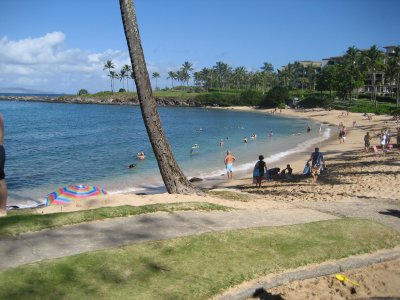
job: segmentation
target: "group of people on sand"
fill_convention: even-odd
[[[391,143],[391,139],[394,134],[392,133],[390,129],[384,129],[386,130],[381,130],[381,132],[376,135],[376,138],[378,138],[378,146],[374,145],[373,147],[375,152],[378,151],[378,147],[381,147],[382,151],[382,153],[384,156],[386,151],[392,150],[393,146]],[[368,153],[370,150],[372,137],[369,132],[367,132],[364,137],[364,143],[365,151]],[[397,136],[397,144],[399,144],[399,138],[400,128],[397,128],[398,133]]]
[[[288,165],[287,163],[286,168],[281,171],[280,168],[274,168],[268,169],[263,155],[259,155],[258,160],[255,165],[253,171],[253,183],[255,183],[257,187],[261,187],[262,181],[262,180],[267,179],[267,180],[276,179],[292,179],[292,176],[293,170],[289,163]]]
[[[253,181],[256,185],[256,187],[261,187],[263,180],[267,179],[292,179],[293,170],[290,164],[287,164],[285,170],[284,168],[281,172],[280,168],[274,168],[268,169],[263,155],[259,155],[258,160],[255,165],[253,171]],[[316,182],[320,174],[326,167],[323,155],[319,150],[319,148],[315,148],[315,151],[311,155],[307,163],[308,165],[311,161],[310,175],[311,173],[314,182]],[[233,164],[236,160],[235,156],[228,150],[225,157],[224,162],[225,163],[228,180],[233,180]]]

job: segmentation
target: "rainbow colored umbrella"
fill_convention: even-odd
[[[62,204],[73,203],[74,201],[83,199],[95,196],[108,194],[106,191],[96,186],[86,185],[72,185],[67,187],[59,188],[58,190],[51,193],[46,196],[46,206],[53,204]]]

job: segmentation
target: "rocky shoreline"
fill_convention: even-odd
[[[137,98],[116,95],[101,97],[92,97],[88,96],[84,97],[78,96],[56,96],[58,97],[31,95],[0,95],[0,100],[16,101],[35,102],[58,103],[92,104],[119,105],[140,105]],[[155,97],[156,102],[158,106],[172,106],[195,107],[199,105],[193,100],[188,100],[168,98],[161,98]]]

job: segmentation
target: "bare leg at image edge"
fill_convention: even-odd
[[[0,114],[0,217],[5,216],[6,216],[6,210],[7,196],[8,192],[5,180],[4,168],[5,160],[5,151],[3,146],[4,138],[4,120],[2,114]]]

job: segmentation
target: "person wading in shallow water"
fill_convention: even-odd
[[[4,167],[5,163],[5,150],[3,145],[4,141],[4,120],[2,114],[0,114],[0,217],[5,216],[6,216],[6,212],[7,194],[8,193],[6,184],[5,179]]]

